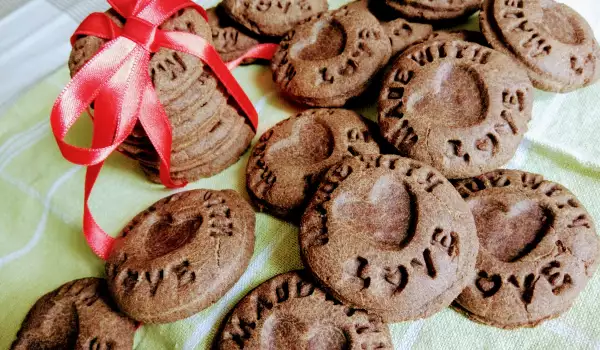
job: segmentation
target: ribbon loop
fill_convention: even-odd
[[[133,41],[143,48],[147,51],[152,52],[158,51],[158,47],[154,43],[154,39],[157,31],[157,27],[151,23],[140,18],[133,16],[127,18],[126,22],[121,35]]]

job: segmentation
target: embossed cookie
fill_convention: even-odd
[[[551,0],[485,0],[480,15],[480,25],[483,33],[492,47],[512,57],[526,68],[535,87],[546,91],[567,92],[592,84],[600,78],[600,48],[591,28],[584,18],[568,6]]]
[[[317,186],[322,175],[333,165],[345,158],[361,154],[379,154],[379,147],[372,137],[362,117],[353,111],[342,109],[311,109],[284,120],[265,132],[256,145],[249,159],[246,171],[246,177],[248,192],[261,209],[283,217],[297,217],[304,208],[305,203]]]
[[[27,315],[11,347],[12,350],[51,349],[101,349],[128,350],[132,349],[135,329],[135,322],[124,315],[116,309],[109,297],[105,280],[97,278],[87,278],[68,282],[55,290],[43,296],[36,302]]]
[[[469,208],[451,184],[435,169],[421,162],[393,155],[352,157],[333,167],[325,176],[303,215],[300,230],[300,244],[303,261],[321,284],[343,302],[381,315],[386,322],[396,322],[428,317],[450,304],[473,278],[478,246],[474,220]]]
[[[462,0],[458,1],[446,0],[385,0],[385,3],[390,7],[406,18],[423,21],[444,21],[456,19],[464,17],[476,12],[481,4],[481,0]]]
[[[448,178],[461,178],[478,175],[499,167],[512,158],[525,132],[532,113],[533,89],[525,71],[509,57],[491,49],[472,43],[457,40],[445,41],[432,40],[411,47],[398,58],[384,80],[378,103],[379,123],[382,134],[402,155],[422,161],[436,167]]]
[[[332,107],[342,106],[351,98],[359,95],[366,90],[370,82],[391,56],[391,45],[388,37],[376,18],[368,12],[350,7],[343,8],[324,14],[317,18],[294,28],[282,41],[272,60],[271,66],[274,80],[284,94],[292,100],[312,106]]]
[[[359,310],[344,306],[317,286],[305,271],[294,271],[279,275],[261,284],[242,299],[229,316],[215,340],[215,348],[224,350],[235,349],[393,349],[388,328],[379,317]]]
[[[282,37],[299,23],[327,10],[328,8],[327,0],[224,0],[222,3],[223,8],[231,18],[249,30],[262,36],[275,37]]]
[[[497,170],[474,178],[458,181],[455,185],[470,207],[475,219],[480,245],[475,277],[469,280],[469,284],[456,300],[455,306],[473,320],[501,328],[532,327],[549,318],[557,317],[568,310],[598,266],[599,242],[592,219],[583,206],[568,189],[559,184],[545,180],[541,175],[511,170]]]
[[[110,292],[120,309],[133,318],[144,323],[159,323],[170,322],[190,316],[211,305],[229,290],[245,270],[253,253],[255,220],[253,211],[249,204],[234,191],[194,190],[175,194],[159,201],[133,219],[123,231],[106,262],[106,273]]]
[[[392,50],[392,56],[395,56],[413,44],[423,41],[431,35],[433,30],[430,24],[410,22],[403,18],[390,18],[389,12],[378,7],[382,5],[378,2],[365,0],[358,0],[346,5],[347,7],[360,9],[371,13],[379,20],[386,34],[390,39]]]
[[[235,60],[251,48],[260,43],[258,39],[250,35],[225,14],[222,6],[218,6],[207,10],[208,22],[212,31],[212,38],[215,48],[224,62]],[[252,63],[255,59],[248,59],[243,62],[247,64]]]

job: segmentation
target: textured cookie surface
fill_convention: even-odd
[[[361,116],[352,111],[343,109],[310,109],[284,120],[264,133],[255,147],[249,159],[246,173],[247,187],[255,202],[262,208],[277,215],[285,217],[297,217],[304,208],[304,204],[318,184],[323,173],[342,159],[360,154],[379,154],[379,149]]]
[[[222,3],[224,10],[238,23],[255,33],[263,36],[276,37],[282,37],[290,30],[299,23],[317,14],[327,11],[328,7],[327,0],[224,0]]]
[[[224,12],[222,6],[207,10],[208,22],[211,28],[214,46],[224,62],[235,60],[255,45],[259,44],[259,40],[249,34],[227,16]],[[250,63],[253,61],[247,60],[243,63]]]
[[[132,349],[135,329],[135,322],[118,311],[109,298],[105,280],[97,278],[86,278],[69,282],[40,298],[34,305],[26,317],[17,335],[17,339],[13,343],[11,349],[16,350],[47,349],[74,349],[78,350],[99,349],[128,350]]]
[[[388,6],[407,18],[411,18],[417,20],[433,21],[444,20],[450,20],[466,16],[477,11],[482,0],[462,0],[458,1],[448,0],[384,0]]]
[[[133,219],[117,241],[107,261],[106,270],[109,289],[120,309],[135,319],[145,323],[170,322],[190,316],[214,303],[237,281],[249,263],[254,247],[254,214],[249,204],[234,191],[193,190],[175,194],[159,201]]]
[[[496,49],[509,55],[526,67],[535,87],[544,90],[558,92],[568,92],[588,85],[600,79],[600,47],[594,37],[593,31],[584,18],[571,8],[566,5],[549,0],[485,0],[480,15],[480,25],[483,33],[490,44]]]
[[[343,305],[319,288],[309,277],[306,271],[294,271],[279,275],[261,284],[242,299],[233,310],[215,341],[215,347],[219,349],[373,349],[393,349],[388,328],[379,317]]]
[[[271,64],[274,80],[282,92],[288,97],[298,102],[314,106],[329,107],[343,106],[347,100],[364,92],[373,78],[390,57],[391,53],[390,40],[376,18],[368,12],[352,7],[343,7],[341,9],[323,14],[317,18],[296,27],[281,41],[280,46],[274,56]]]
[[[345,303],[382,315],[387,322],[397,322],[426,317],[449,305],[473,277],[478,245],[473,217],[468,207],[454,188],[437,170],[420,162],[398,156],[384,155],[380,156],[361,156],[345,160],[327,173],[302,218],[300,233],[301,252],[306,265],[324,287]]]
[[[411,47],[398,58],[384,80],[378,104],[379,122],[382,134],[402,155],[419,160],[434,166],[449,178],[461,178],[478,175],[504,165],[514,154],[527,128],[527,124],[531,117],[533,96],[533,88],[524,69],[507,56],[478,44],[461,41],[432,40]]]
[[[513,328],[523,326],[533,326],[548,318],[556,317],[570,308],[575,298],[582,290],[596,269],[598,262],[599,242],[592,219],[580,202],[563,186],[543,179],[542,175],[510,170],[497,170],[475,178],[458,181],[455,185],[470,207],[475,218],[480,245],[476,268],[477,274],[456,300],[456,305],[471,318],[483,323],[503,328]]]

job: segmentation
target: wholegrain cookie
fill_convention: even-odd
[[[282,37],[299,23],[327,10],[328,6],[327,0],[224,0],[222,4],[224,11],[236,22],[253,32],[261,36],[274,37]]]
[[[248,161],[246,172],[247,191],[261,209],[282,217],[298,217],[304,208],[305,203],[317,186],[322,175],[333,165],[345,158],[361,154],[379,154],[379,149],[362,117],[353,111],[342,109],[310,109],[284,120],[265,132],[256,145]]]
[[[388,37],[376,18],[368,12],[350,7],[344,7],[338,10],[326,13],[308,22],[295,27],[282,41],[272,60],[273,79],[284,94],[292,100],[312,106],[331,107],[342,106],[351,98],[359,95],[366,90],[373,78],[391,57],[391,45]]]
[[[535,87],[546,91],[567,92],[592,84],[600,78],[600,48],[594,36],[593,30],[582,16],[568,6],[551,0],[485,0],[480,15],[480,25],[483,33],[491,46],[510,56],[526,68]]]
[[[51,349],[75,349],[79,350],[96,349],[132,350],[135,330],[135,322],[118,311],[109,297],[105,280],[97,278],[86,278],[68,282],[55,290],[43,296],[36,302],[27,315],[11,347],[12,350]]]
[[[325,176],[303,215],[300,230],[300,246],[303,260],[319,282],[343,302],[381,315],[388,322],[408,321],[429,316],[449,305],[473,277],[478,247],[475,225],[469,208],[449,182],[435,169],[423,163],[399,156],[381,155],[350,158],[333,167]]]
[[[226,15],[221,5],[216,7],[207,10],[208,22],[212,31],[212,38],[215,48],[225,63],[236,59],[261,42],[254,36],[249,34]],[[246,59],[243,63],[247,64],[252,63],[255,59]]]
[[[454,40],[450,41],[433,40],[413,46],[402,54],[384,79],[378,105],[379,123],[382,134],[402,155],[422,161],[436,167],[448,178],[461,178],[478,175],[499,167],[512,158],[525,132],[532,113],[533,89],[525,71],[509,57],[491,49],[472,43]]]
[[[159,201],[133,219],[127,226],[117,240],[106,264],[106,273],[110,292],[120,309],[133,318],[144,323],[161,323],[174,321],[190,316],[211,305],[230,289],[245,270],[253,253],[255,218],[251,206],[234,191],[192,190],[175,194]]]
[[[225,322],[220,333],[215,340],[215,348],[224,350],[235,349],[393,349],[389,329],[378,316],[345,306],[322,290],[315,284],[306,271],[293,271],[276,276],[260,285],[244,297],[235,307]]]
[[[460,18],[468,16],[478,10],[482,0],[463,0],[459,1],[445,0],[385,0],[385,4],[406,18],[423,21],[446,21]]]
[[[467,202],[475,218],[480,247],[476,268],[476,275],[457,299],[455,305],[470,318],[483,323],[503,328],[532,327],[547,319],[556,317],[568,310],[596,269],[600,245],[591,216],[570,191],[561,185],[544,179],[541,175],[511,170],[497,170],[474,178],[458,181],[455,186]]]

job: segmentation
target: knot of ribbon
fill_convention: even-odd
[[[80,35],[95,36],[109,41],[77,72],[58,97],[52,109],[50,119],[52,130],[62,155],[70,162],[88,167],[85,178],[84,197],[83,230],[88,244],[99,258],[107,259],[115,240],[103,231],[91,214],[88,203],[92,188],[106,159],[129,135],[138,121],[144,129],[160,160],[160,180],[166,187],[175,188],[185,186],[186,182],[175,182],[170,175],[170,163],[172,136],[171,125],[157,96],[148,72],[150,54],[164,47],[196,56],[209,66],[256,130],[258,117],[252,103],[229,71],[247,57],[270,59],[277,46],[273,44],[263,44],[251,49],[243,56],[228,65],[224,64],[215,49],[202,37],[186,32],[164,31],[158,27],[179,10],[190,7],[195,9],[206,19],[206,13],[203,8],[188,0],[107,0],[112,8],[127,20],[122,29],[104,13],[92,13],[80,25],[71,38],[72,46]],[[78,147],[65,142],[66,134],[93,101],[94,109],[92,144],[90,148]]]

